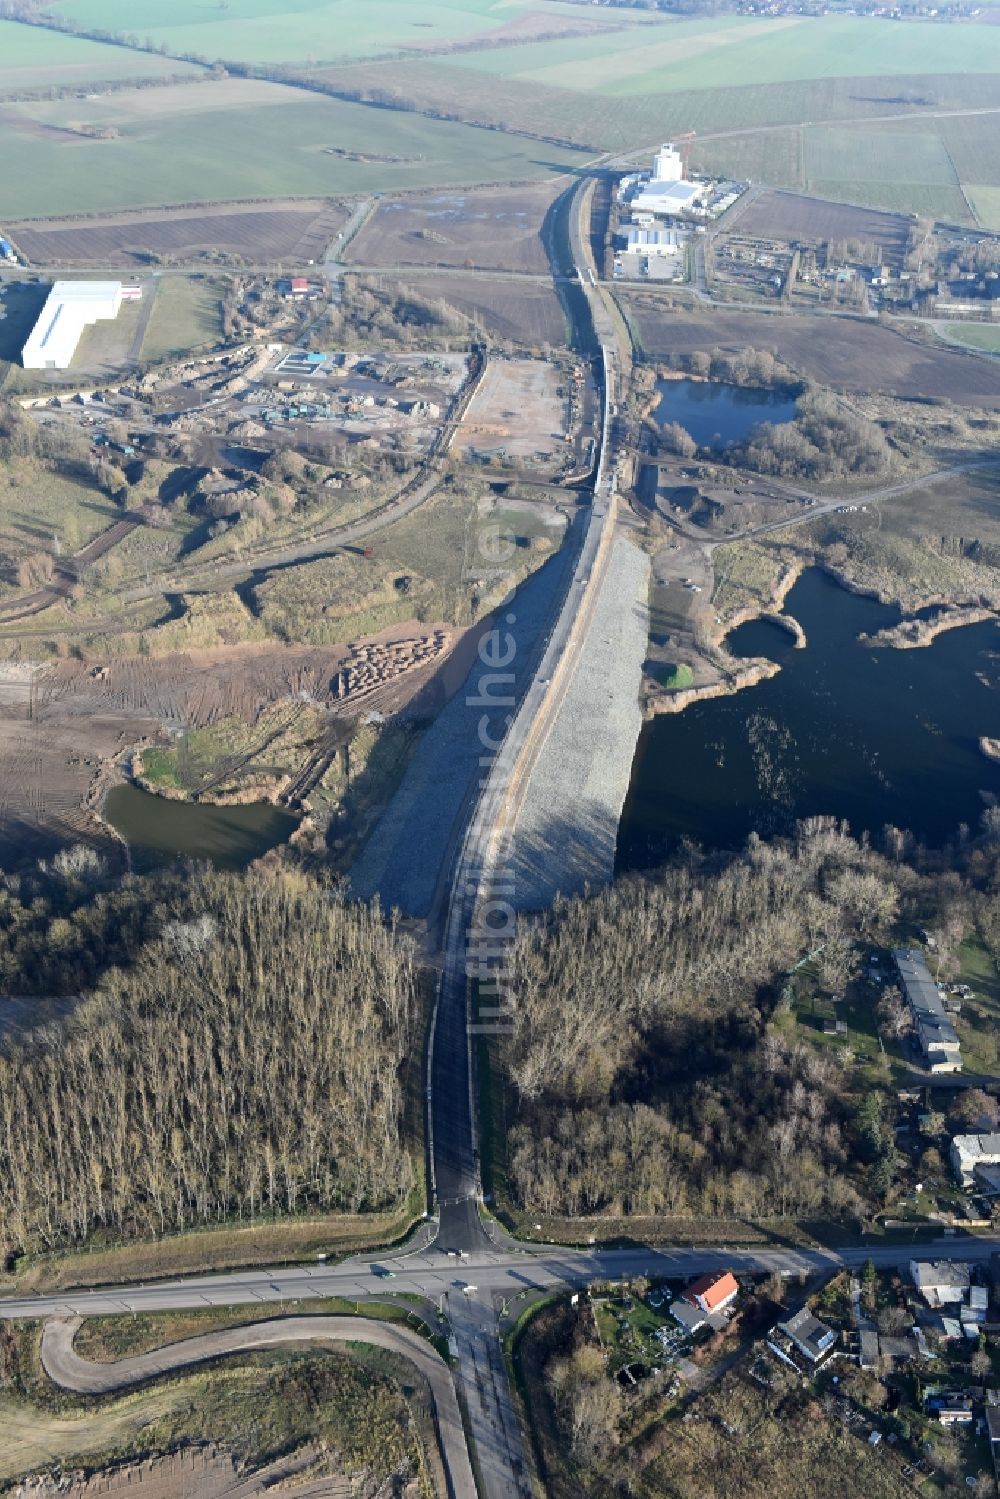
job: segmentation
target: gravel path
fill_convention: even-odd
[[[44,1324],[40,1357],[46,1374],[59,1386],[77,1393],[100,1394],[133,1387],[151,1378],[227,1355],[298,1342],[339,1343],[365,1342],[406,1357],[430,1387],[442,1453],[449,1477],[449,1490],[455,1499],[476,1499],[476,1491],[456,1392],[449,1367],[425,1340],[409,1329],[362,1317],[298,1316],[221,1330],[178,1342],[149,1353],[106,1364],[87,1361],[74,1352],[73,1340],[82,1318],[50,1320]]]
[[[569,894],[612,881],[619,819],[628,790],[634,753],[642,722],[639,698],[643,662],[647,651],[649,558],[632,542],[620,535],[615,541],[601,593],[570,686],[533,771],[514,832],[507,885],[513,905],[522,910],[549,906],[557,893]]]

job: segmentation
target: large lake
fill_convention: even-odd
[[[699,702],[679,714],[658,717],[642,729],[619,833],[618,872],[653,867],[686,835],[708,848],[739,848],[752,830],[766,836],[788,831],[796,819],[823,813],[847,820],[854,832],[879,832],[886,823],[908,829],[930,846],[946,843],[963,821],[975,829],[986,802],[982,793],[1000,798],[1000,766],[984,758],[978,747],[979,736],[1000,737],[1000,631],[991,622],[945,632],[928,648],[904,651],[859,645],[856,637],[895,623],[898,611],[848,593],[815,569],[797,582],[784,607],[802,623],[809,641],[806,650],[794,650],[791,637],[776,626],[757,621],[738,628],[728,639],[733,655],[768,657],[781,663],[780,674],[734,696]]]
[[[782,423],[792,420],[796,413],[796,398],[786,391],[737,386],[714,381],[658,380],[656,388],[661,398],[654,417],[660,426],[674,421],[683,426],[700,446],[719,448],[744,440],[755,426],[763,422]]]
[[[104,816],[129,844],[134,866],[139,870],[150,869],[184,856],[209,861],[221,868],[242,869],[271,849],[288,840],[299,823],[297,816],[264,802],[238,806],[184,803],[163,798],[131,785],[115,787],[106,798]]]

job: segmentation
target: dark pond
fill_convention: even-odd
[[[661,398],[655,414],[656,420],[661,426],[675,421],[685,428],[700,446],[721,448],[735,441],[741,441],[761,422],[783,423],[794,419],[797,400],[785,391],[751,387],[742,387],[713,381],[659,380],[656,387]]]
[[[642,729],[619,833],[618,872],[655,866],[687,835],[709,848],[739,848],[752,830],[768,837],[789,830],[796,819],[825,813],[848,821],[853,831],[878,833],[887,823],[909,830],[928,845],[943,845],[963,821],[975,829],[985,804],[982,792],[1000,797],[1000,766],[984,758],[977,745],[980,735],[1000,737],[1000,633],[992,622],[943,633],[929,648],[903,651],[858,645],[857,637],[895,623],[898,611],[848,593],[814,569],[799,579],[784,607],[802,623],[809,641],[806,650],[794,650],[791,637],[775,625],[755,621],[734,631],[728,643],[736,656],[766,656],[781,663],[780,674],[734,696],[696,703],[680,714],[659,717]]]
[[[241,869],[290,837],[299,822],[295,816],[266,802],[224,807],[171,801],[130,785],[113,788],[106,800],[103,814],[130,846],[134,866],[140,870],[162,865],[177,857],[205,859],[222,868]]]

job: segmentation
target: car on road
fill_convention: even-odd
[[[382,1265],[372,1264],[371,1266],[372,1274],[378,1278],[395,1278],[395,1272]]]

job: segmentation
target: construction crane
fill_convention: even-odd
[[[679,148],[682,160],[683,175],[686,180],[689,176],[689,166],[691,146],[696,137],[696,132],[692,129],[674,138]]]

